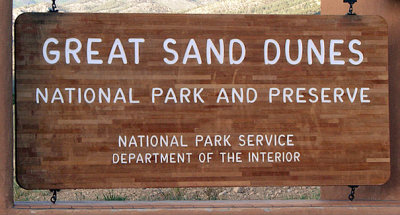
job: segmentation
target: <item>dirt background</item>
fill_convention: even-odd
[[[91,189],[61,190],[57,195],[57,200],[60,201],[151,201],[174,200],[267,200],[314,199],[320,199],[320,188],[315,186],[303,186],[301,187],[219,187],[185,188],[154,188],[132,189]],[[16,183],[14,191],[14,195],[15,201],[49,201],[52,195],[51,191],[43,190],[36,190],[30,191],[22,189]]]

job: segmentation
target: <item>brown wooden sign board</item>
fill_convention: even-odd
[[[376,185],[385,183],[390,176],[387,51],[388,47],[387,25],[382,18],[375,16],[295,16],[239,15],[113,14],[66,14],[32,13],[19,16],[15,25],[16,116],[16,169],[18,183],[26,189],[75,188],[164,187],[305,185]]]

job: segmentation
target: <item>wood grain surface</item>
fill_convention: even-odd
[[[376,185],[385,183],[390,175],[387,49],[387,24],[379,16],[282,16],[260,15],[187,15],[165,14],[74,14],[32,13],[19,16],[15,25],[16,117],[16,162],[17,182],[26,189],[39,189],[153,187],[326,185]],[[133,135],[138,141],[140,135],[181,138],[184,146],[175,147],[120,147],[120,137],[127,137],[127,143]],[[281,56],[275,65],[266,65],[264,61],[264,44],[266,39],[274,39],[280,44]],[[239,39],[245,45],[246,53],[242,64],[229,64],[229,41]],[[254,103],[233,103],[231,99],[232,88],[256,89],[258,96]],[[323,65],[313,53],[311,66],[307,60],[307,42],[310,38],[320,49],[320,40],[325,40],[325,53]],[[211,39],[219,51],[219,39],[223,39],[224,55],[222,65],[212,53],[211,64],[207,64],[207,39]],[[69,53],[71,63],[67,64],[65,47],[68,37],[80,40],[82,48],[77,54],[79,62]],[[58,44],[50,43],[46,52],[52,50],[60,51],[59,61],[51,65],[44,58],[43,45],[48,38],[57,38]],[[290,65],[285,58],[285,42],[288,38],[291,42],[290,54],[293,61],[298,53],[297,39],[302,39],[302,58],[299,64]],[[109,54],[117,37],[121,42],[128,61],[124,64],[122,58],[113,58],[109,65]],[[203,89],[201,96],[204,101],[195,103],[192,94],[180,104],[180,88]],[[131,163],[114,162],[116,154],[121,159],[122,154],[147,154],[152,156],[144,164],[133,158]],[[289,136],[292,142],[284,146],[267,146],[265,138],[275,134]],[[155,153],[171,156],[180,153],[192,157],[180,163],[170,157],[168,163],[156,163]],[[191,54],[185,65],[184,58],[190,38],[195,40],[202,64]],[[330,42],[335,39],[343,40],[343,44],[336,44],[335,50],[342,53],[334,59],[344,61],[344,65],[333,65],[330,56]],[[173,60],[173,54],[166,52],[162,44],[169,38],[176,39],[176,44],[167,44],[179,55],[177,63],[165,64],[164,59]],[[362,44],[353,46],[363,54],[363,61],[358,65],[350,64],[349,59],[356,60],[360,57],[348,48],[348,44],[357,38]],[[101,38],[102,42],[92,43],[92,50],[98,51],[98,55],[92,53],[92,59],[102,60],[103,64],[89,64],[88,38]],[[284,102],[282,95],[285,88],[297,89],[306,88],[298,94],[305,103],[297,103],[295,94]],[[78,88],[82,88],[82,95],[90,87],[97,97],[90,103],[84,101],[78,102]],[[222,162],[221,153],[241,153],[241,162]],[[135,63],[135,46],[128,38],[145,38],[140,45],[140,61]],[[110,89],[111,102],[99,101],[98,88]],[[263,146],[239,145],[244,138],[256,139],[263,138]],[[264,162],[249,162],[249,153],[263,153],[267,154]],[[344,88],[343,102],[334,102],[334,88]],[[230,146],[216,143],[215,135],[229,135]],[[171,99],[164,103],[165,95],[170,87],[177,94],[177,104]],[[226,89],[230,102],[216,101],[222,88]],[[43,93],[46,87],[49,94],[47,103],[37,95],[37,88]],[[213,141],[212,146],[201,141],[196,147],[196,138],[205,138],[209,135]],[[153,88],[161,88],[164,93],[152,102]],[[212,153],[210,162],[201,163],[200,153]],[[282,157],[288,153],[294,155],[299,152],[298,160],[284,161]],[[360,102],[360,88],[369,88],[365,93],[369,102]],[[237,61],[240,56],[240,45],[234,44],[232,53]],[[310,102],[314,97],[307,92],[314,87],[320,99],[316,102]],[[282,93],[270,100],[270,88],[278,88]],[[126,103],[121,99],[114,100],[119,88],[124,91]],[[347,98],[348,94],[353,95],[355,87],[359,90],[353,103]],[[320,94],[323,88],[330,88],[326,92],[327,99],[323,103]],[[268,51],[270,61],[275,55],[276,51],[271,45]],[[66,88],[74,88],[70,102]],[[65,103],[61,102],[59,94],[53,95],[58,87]],[[71,49],[77,49],[77,43],[72,42]],[[132,99],[127,95],[132,88]],[[131,99],[141,103],[130,103]],[[196,53],[191,49],[189,54]]]

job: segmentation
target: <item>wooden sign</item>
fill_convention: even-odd
[[[15,25],[16,109],[16,169],[18,183],[26,189],[75,188],[164,187],[305,185],[376,185],[385,183],[390,175],[388,95],[388,35],[386,22],[378,16],[295,16],[239,15],[113,14],[74,14],[35,13],[20,15]]]

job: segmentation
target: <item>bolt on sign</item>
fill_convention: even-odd
[[[379,16],[315,16],[134,14],[75,14],[29,13],[19,16],[15,25],[16,114],[16,168],[18,184],[27,189],[74,188],[166,187],[305,185],[376,185],[386,183],[390,174],[388,92],[388,35],[386,22]]]

